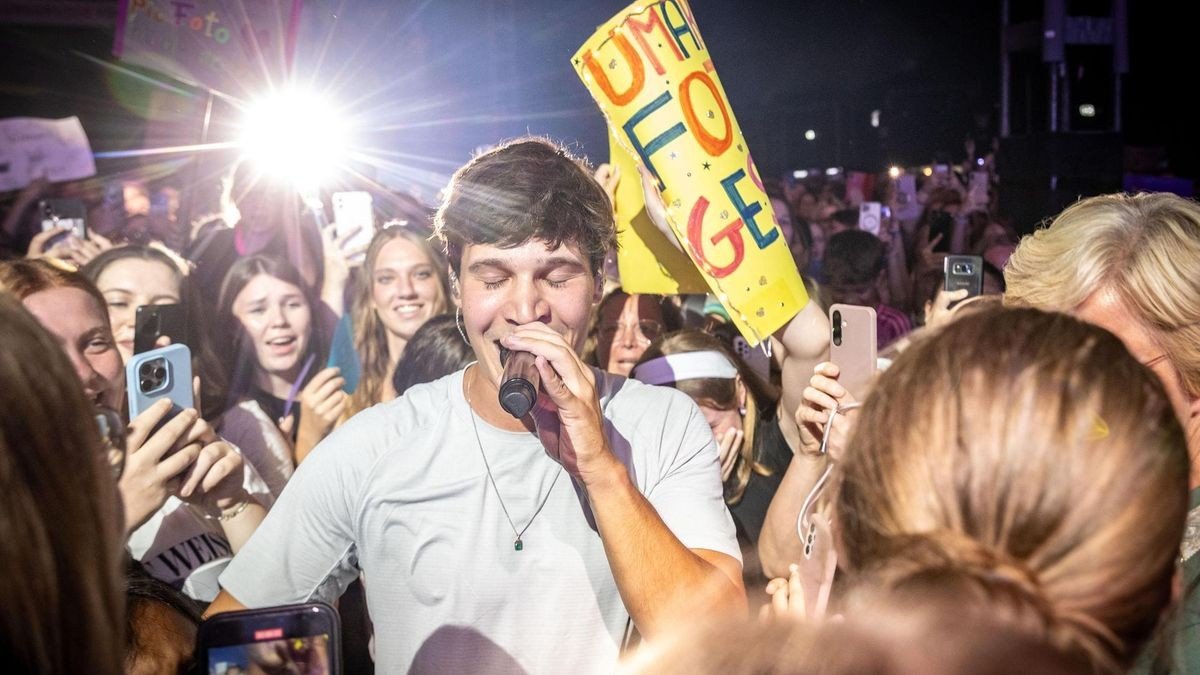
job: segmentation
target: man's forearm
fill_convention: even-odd
[[[764,574],[769,578],[788,576],[788,565],[801,559],[803,555],[803,544],[797,531],[797,521],[805,499],[824,471],[827,461],[825,457],[796,453],[791,462],[768,508],[758,542],[758,551]]]
[[[632,482],[623,465],[614,461],[614,466],[603,479],[594,481],[586,487],[589,500],[620,595],[630,615],[644,637],[651,639],[684,621],[693,621],[698,615],[726,616],[746,613],[746,599],[739,566],[734,558],[720,553],[699,554],[685,547],[666,526],[657,513]]]

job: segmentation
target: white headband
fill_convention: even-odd
[[[658,385],[690,379],[712,378],[719,379],[733,379],[737,377],[738,371],[725,355],[718,351],[709,350],[674,354],[656,358],[640,365],[632,373],[633,377],[647,384]]]

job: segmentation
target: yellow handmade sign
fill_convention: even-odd
[[[785,240],[774,223],[770,203],[686,0],[638,0],[598,29],[573,57],[574,67],[603,112],[617,142],[653,176],[665,202],[671,229],[748,342],[755,345],[791,319],[809,300]],[[622,183],[637,183],[624,171]],[[661,245],[655,253],[665,256]]]
[[[689,257],[675,246],[653,223],[647,214],[636,160],[623,148],[610,132],[610,163],[618,172],[619,179],[614,200],[618,238],[617,262],[623,289],[629,293],[670,295],[684,293],[706,293],[709,289],[706,281]]]

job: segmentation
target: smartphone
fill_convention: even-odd
[[[941,238],[933,247],[933,252],[946,253],[950,251],[951,238],[953,233],[954,223],[954,217],[945,211],[938,210],[931,213],[929,220],[929,241],[933,241],[940,233]]]
[[[173,344],[186,344],[187,328],[187,318],[185,308],[182,304],[138,305],[136,312],[134,343],[134,353],[138,354],[154,349],[159,337],[168,336]]]
[[[896,191],[897,218],[908,221],[915,221],[920,218],[922,205],[918,202],[916,180],[912,174],[902,174],[897,178]]]
[[[871,233],[878,236],[880,229],[882,214],[882,206],[880,202],[863,202],[860,207],[858,225],[860,229]]]
[[[160,426],[183,410],[194,407],[192,383],[191,352],[184,344],[173,344],[134,355],[126,365],[126,374],[129,410],[129,418],[133,419],[163,397],[173,402],[171,412],[160,421]]]
[[[978,170],[971,172],[967,200],[973,208],[978,209],[987,209],[989,201],[989,175],[987,171]]]
[[[341,636],[340,621],[336,610],[322,602],[219,614],[202,622],[198,630],[196,660],[205,675],[232,675],[236,673],[313,673],[340,675],[342,671],[340,640]]]
[[[80,199],[68,199],[50,198],[39,201],[38,207],[41,218],[41,227],[43,232],[64,225],[69,226],[73,234],[80,239],[85,239],[87,235],[86,220],[86,207]],[[55,242],[51,240],[51,245]]]
[[[944,260],[944,291],[954,291],[964,288],[968,290],[968,297],[979,296],[982,292],[983,266],[983,258],[976,256],[948,255]]]
[[[830,360],[838,366],[840,372],[838,380],[856,400],[863,401],[877,369],[876,311],[871,307],[842,304],[833,304],[829,311],[831,330]]]
[[[340,238],[358,226],[357,232],[345,243],[348,250],[365,249],[370,243],[375,233],[372,199],[370,193],[364,191],[338,192],[332,195],[336,235]],[[357,257],[364,257],[365,253]]]

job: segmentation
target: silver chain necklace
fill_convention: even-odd
[[[499,501],[507,521],[515,536],[514,543],[514,551],[523,551],[523,536],[546,505],[555,486],[563,471],[563,467],[559,464],[559,469],[545,496],[525,526],[518,531],[509,513],[497,486],[482,444],[477,427],[476,416],[471,406],[470,389],[470,381],[466,380],[465,396],[474,433],[489,481]]]

